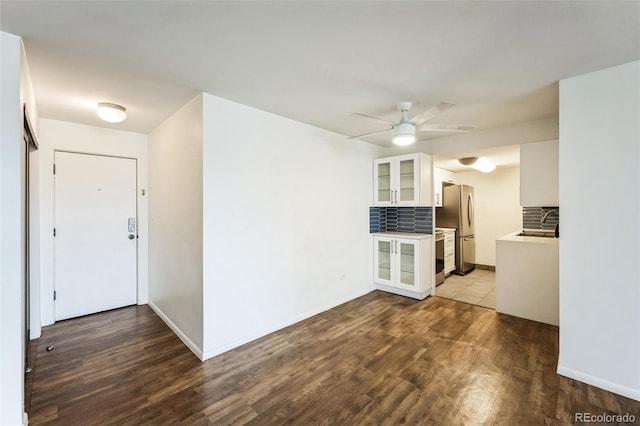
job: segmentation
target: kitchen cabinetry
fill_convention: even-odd
[[[447,170],[434,167],[433,171],[434,193],[434,207],[442,207],[443,197],[443,185],[448,184],[455,184],[455,173]]]
[[[558,140],[545,141],[523,144],[520,147],[520,204],[524,207],[544,207],[559,206],[559,150]]]
[[[421,300],[435,293],[435,283],[433,271],[433,240],[432,235],[426,234],[393,233],[385,232],[373,234],[374,246],[374,282],[377,289]]]
[[[449,275],[455,268],[455,229],[446,229],[444,232],[444,274]]]
[[[404,155],[374,160],[374,206],[386,206],[427,207],[432,205],[432,160],[431,156],[421,153]]]

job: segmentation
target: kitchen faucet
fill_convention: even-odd
[[[547,211],[543,216],[540,223],[542,224],[545,223],[548,217],[551,213],[556,213],[559,219],[559,214],[558,210],[552,209],[551,209]],[[559,238],[559,222],[558,222],[555,227],[555,238]]]
[[[557,210],[551,209],[552,210],[548,210],[543,216],[541,220],[541,223],[545,223],[548,217],[551,213],[557,213],[555,214],[559,216],[559,212]]]

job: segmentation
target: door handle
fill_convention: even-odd
[[[133,240],[135,237],[135,235],[133,234],[129,234],[128,237],[128,239]]]

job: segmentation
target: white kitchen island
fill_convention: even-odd
[[[555,238],[530,236],[519,236],[519,231],[500,238],[496,240],[496,311],[498,312],[557,326],[559,322],[559,239]]]

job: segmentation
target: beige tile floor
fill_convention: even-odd
[[[488,308],[495,309],[495,272],[486,270],[476,269],[465,276],[451,275],[446,278],[443,284],[439,285],[436,289],[436,296],[463,302]]]

